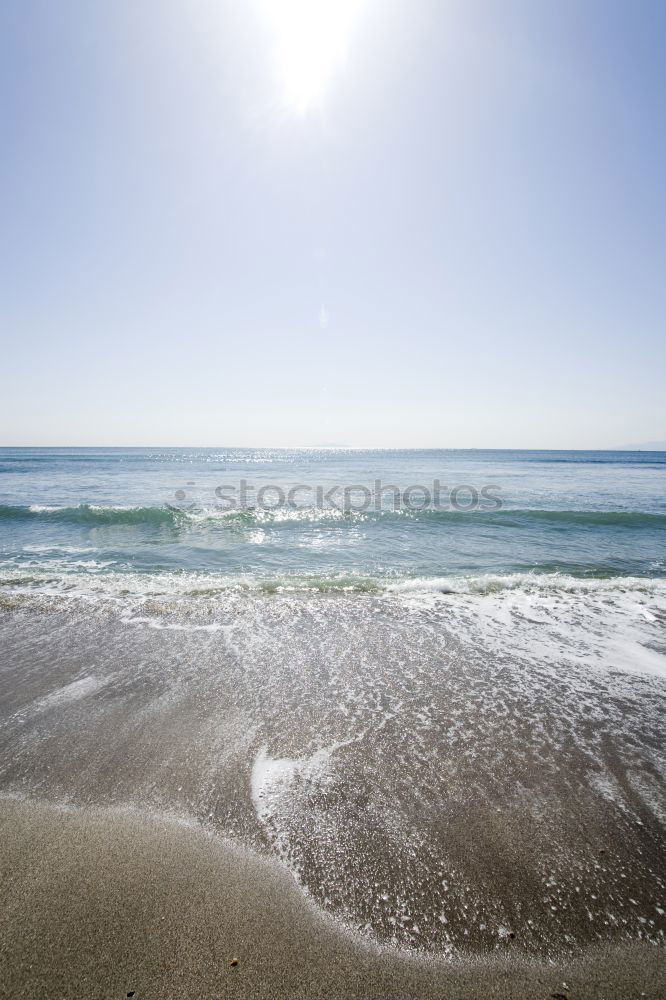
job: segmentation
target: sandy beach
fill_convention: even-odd
[[[216,595],[214,604],[153,601],[141,616],[122,614],[103,600],[78,612],[48,598],[8,608],[0,618],[3,664],[0,673],[1,950],[3,995],[40,998],[127,997],[369,998],[490,997],[659,997],[664,981],[663,828],[660,809],[661,676],[607,671],[494,652],[490,624],[508,607],[519,624],[521,601],[504,592],[443,606],[387,598]],[[526,628],[538,611],[532,597]],[[582,600],[574,597],[571,608],[582,615]]]
[[[545,963],[521,958],[518,943],[508,940],[503,954],[481,960],[462,957],[452,962],[412,957],[361,944],[311,905],[283,869],[225,841],[166,817],[142,816],[133,811],[59,808],[5,797],[0,803],[0,823],[2,908],[0,914],[2,996],[32,998],[165,998],[341,998],[537,998],[662,997],[665,968],[662,951],[648,944],[590,949],[583,958]]]

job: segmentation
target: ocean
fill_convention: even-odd
[[[286,868],[318,909],[366,940],[427,953],[487,952],[515,945],[539,955],[607,940],[664,939],[664,877],[660,864],[665,818],[663,731],[666,677],[666,452],[310,450],[142,448],[4,448],[0,458],[0,790],[66,805],[137,809],[180,817],[257,850]]]
[[[107,449],[0,449],[0,511],[3,584],[15,592],[37,593],[42,575],[49,593],[85,589],[89,580],[96,594],[163,586],[166,592],[185,596],[205,578],[213,586],[280,588],[381,590],[398,583],[466,587],[466,581],[504,577],[507,586],[520,585],[522,573],[547,586],[549,573],[581,580],[662,579],[666,573],[666,453],[617,452],[392,451],[226,449]],[[411,505],[396,510],[391,485],[410,492]],[[297,484],[303,484],[290,506],[280,500]],[[383,489],[379,508],[374,496],[378,481]],[[241,507],[240,484],[244,481],[247,494]],[[350,491],[345,509],[344,488]]]

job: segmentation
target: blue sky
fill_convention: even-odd
[[[0,6],[1,225],[0,318],[4,375],[0,409],[0,444],[341,445],[391,447],[608,447],[666,437],[665,59],[666,5],[660,2],[373,0],[349,1],[339,52],[315,92],[293,96],[284,57],[285,38],[309,72],[320,73],[322,36],[308,7],[305,28],[298,20],[298,0],[193,0],[116,0],[112,3],[7,0]],[[313,0],[323,18],[332,16],[329,0]]]

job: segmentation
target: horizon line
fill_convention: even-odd
[[[285,451],[403,451],[464,451],[581,452],[600,452],[619,453],[642,452],[659,454],[666,452],[666,441],[663,447],[630,446],[614,447],[526,447],[440,446],[383,446],[361,445],[233,445],[226,444],[214,445],[182,445],[148,444],[135,445],[121,444],[114,445],[100,444],[48,444],[23,444],[13,445],[0,443],[0,450],[19,449],[46,450],[52,449],[85,450],[97,449],[130,450],[167,449],[176,450],[262,450]]]

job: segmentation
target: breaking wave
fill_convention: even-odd
[[[616,510],[551,510],[547,509],[455,510],[432,509],[376,510],[300,507],[293,508],[226,510],[220,507],[130,506],[109,506],[83,504],[75,506],[0,505],[0,521],[35,521],[89,525],[174,525],[211,521],[247,526],[294,521],[301,523],[315,523],[335,520],[374,521],[402,519],[440,523],[444,525],[468,525],[472,522],[490,526],[552,525],[564,527],[615,527],[631,529],[649,528],[653,530],[666,530],[666,514]]]

